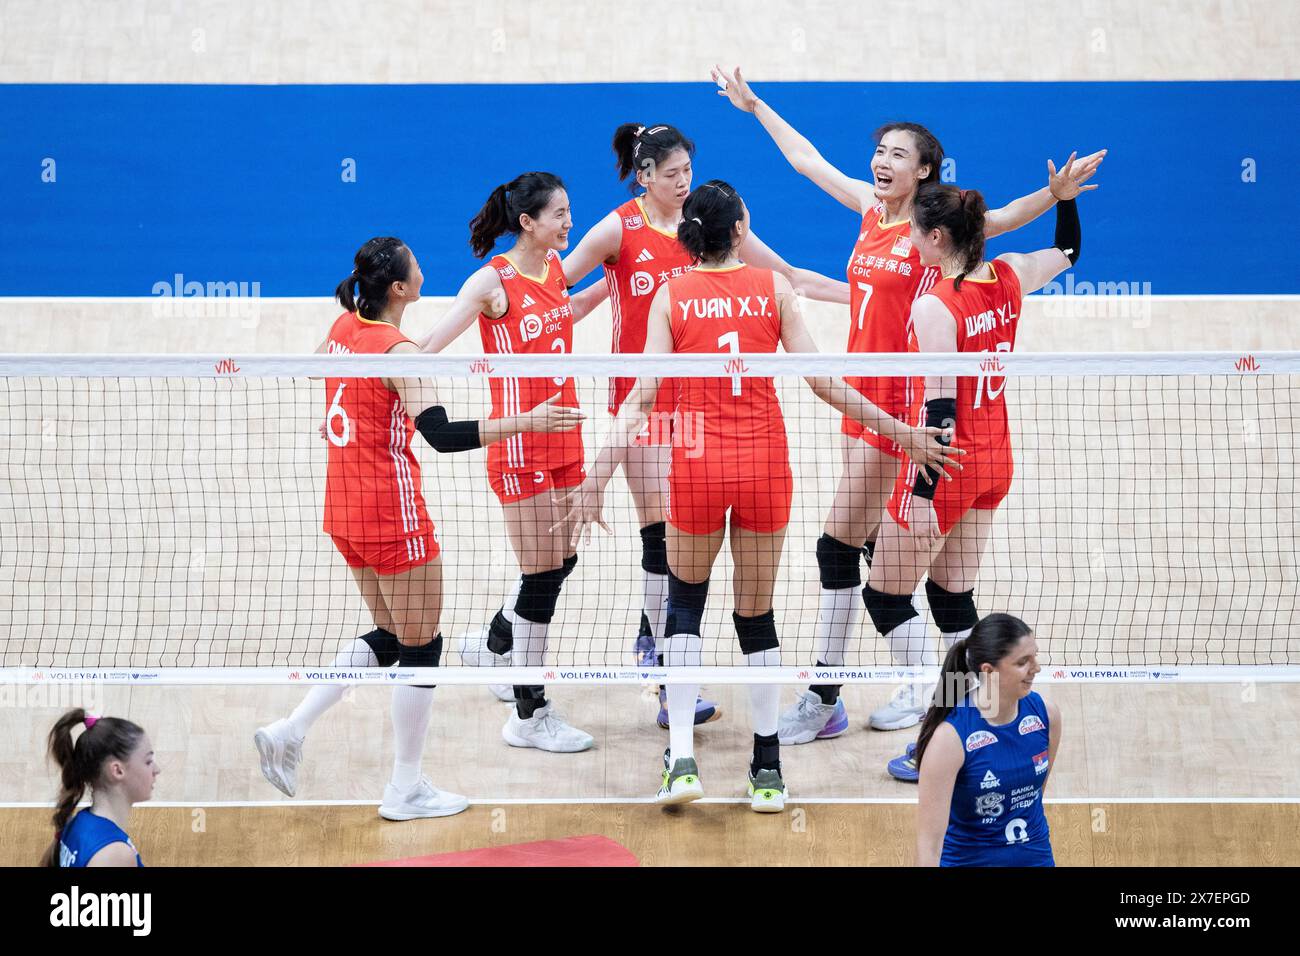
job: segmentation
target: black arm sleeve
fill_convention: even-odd
[[[452,453],[481,448],[478,421],[465,421],[449,422],[445,409],[439,404],[426,409],[417,416],[414,423],[421,434],[435,450],[441,453]]]
[[[1081,227],[1075,199],[1056,202],[1056,223],[1054,245],[1068,257],[1072,265],[1077,264],[1080,255],[1081,237]]]
[[[949,429],[955,428],[956,420],[956,398],[938,398],[926,401],[926,427]],[[912,490],[914,496],[932,500],[941,477],[937,471],[924,466],[919,466]],[[940,436],[939,443],[947,445],[951,442]]]

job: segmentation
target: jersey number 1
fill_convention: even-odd
[[[725,347],[731,354],[738,354],[740,350],[739,345],[739,336],[738,331],[732,331],[719,336],[718,343],[719,347]],[[738,375],[732,375],[732,389],[731,394],[734,396],[741,396],[742,378]]]
[[[351,435],[351,422],[340,402],[346,383],[340,383],[337,389],[327,412],[326,427],[327,436],[332,443],[339,447],[344,447],[349,443]],[[341,419],[341,427],[339,433],[335,432],[334,422],[336,418]]]

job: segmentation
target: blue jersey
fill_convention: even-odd
[[[964,763],[955,780],[949,819],[940,861],[940,866],[1054,866],[1049,830],[1042,804],[1042,790],[1049,774],[1049,717],[1044,701],[1032,691],[1020,700],[1016,719],[998,727],[987,722],[969,697],[945,719],[956,731],[964,752]]]
[[[135,850],[134,846],[126,832],[112,821],[93,813],[88,808],[77,812],[60,834],[60,867],[85,867],[98,851],[111,844],[119,842],[125,843]],[[137,851],[136,856],[136,866],[144,866]]]

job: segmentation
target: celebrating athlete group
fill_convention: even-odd
[[[1077,261],[1081,240],[1076,203],[1106,152],[1048,165],[1048,185],[993,210],[978,191],[940,182],[943,150],[935,134],[913,122],[889,123],[876,132],[868,182],[839,170],[753,91],[739,72],[714,71],[719,97],[755,117],[793,167],[861,218],[844,282],[790,265],[759,239],[742,196],[721,178],[693,188],[694,145],[675,126],[624,124],[612,137],[618,172],[634,192],[569,249],[572,221],[565,184],[552,172],[526,172],[493,190],[469,224],[471,247],[487,263],[467,278],[447,312],[420,342],[401,332],[403,312],[420,294],[423,279],[415,251],[394,237],[364,243],[335,293],[343,308],[316,351],[343,354],[438,352],[475,324],[486,354],[569,354],[574,324],[609,297],[614,354],[816,352],[799,307],[803,296],[844,305],[850,353],[1012,351],[1023,300]],[[750,377],[674,379],[611,378],[607,410],[614,424],[592,462],[584,460],[583,414],[572,378],[491,378],[491,416],[479,421],[451,421],[432,381],[408,378],[326,379],[323,434],[329,444],[324,523],[373,617],[373,630],[345,643],[334,663],[340,667],[437,666],[442,658],[442,547],[421,492],[421,469],[410,445],[417,431],[440,453],[487,447],[487,481],[500,503],[520,574],[499,610],[456,648],[466,665],[542,666],[560,594],[603,510],[607,481],[622,468],[642,538],[643,611],[633,650],[641,664],[701,666],[711,569],[727,536],[734,562],[732,620],[746,664],[780,665],[780,636],[772,602],[794,490],[784,423],[772,380]],[[1007,614],[977,614],[973,590],[998,507],[1012,488],[1012,446],[1003,378],[928,377],[807,378],[813,393],[841,414],[842,470],[815,552],[821,585],[815,640],[817,666],[840,666],[866,612],[898,667],[941,666],[940,690],[905,684],[866,721],[882,732],[920,726],[918,740],[888,765],[893,777],[919,784],[918,863],[1050,865],[1053,859],[1041,799],[1062,731],[1059,711],[1032,690],[1038,646],[1031,626]],[[755,812],[780,812],[791,795],[779,760],[782,747],[839,737],[851,726],[839,685],[808,686],[783,712],[777,684],[750,686],[753,750],[745,789]],[[437,787],[420,771],[434,688],[398,685],[391,700],[396,760],[378,812],[388,821],[443,816],[464,811],[468,799]],[[669,731],[655,801],[680,805],[705,795],[693,728],[723,716],[697,685],[661,686],[658,723]],[[492,686],[511,706],[501,734],[508,745],[564,753],[588,750],[595,740],[557,714],[543,686]],[[345,688],[312,688],[291,714],[258,730],[255,739],[266,779],[292,797],[306,736]],[[1053,247],[984,259],[985,238],[1016,229],[1051,209],[1057,218]],[[922,579],[942,645],[929,634],[912,600]],[[698,422],[697,449],[656,422]],[[570,290],[600,265],[606,280],[570,297]],[[110,728],[88,726],[79,743]],[[507,233],[510,248],[491,253]]]

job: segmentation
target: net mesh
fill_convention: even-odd
[[[13,357],[0,361],[0,389],[7,412],[0,421],[0,666],[8,668],[258,668],[316,666],[332,659],[341,641],[374,626],[350,572],[321,526],[327,447],[318,430],[327,406],[322,359],[172,357]],[[1298,664],[1295,431],[1300,363],[1295,353],[1264,356],[1005,356],[1006,392],[1015,462],[1012,490],[996,512],[974,591],[979,612],[1008,611],[1034,625],[1050,666],[1289,666]],[[801,375],[976,372],[968,357],[881,356],[753,356],[726,367],[746,378],[772,375],[785,419],[795,494],[772,597],[785,666],[812,666],[820,587],[814,551],[842,473],[840,414],[816,398]],[[437,455],[417,435],[413,447],[423,466],[422,492],[441,543],[444,581],[440,631],[449,637],[478,630],[493,617],[520,574],[500,506],[487,481],[484,451]],[[636,667],[633,645],[642,613],[641,523],[622,473],[610,483],[603,514],[614,534],[597,533],[566,582],[550,630],[548,666]],[[610,357],[559,364],[492,356],[496,376],[518,367],[576,376],[589,463],[605,430],[608,378],[651,371],[682,377],[721,369],[681,360]],[[472,360],[332,358],[373,374],[378,369],[430,377],[453,419],[487,415],[488,378]],[[732,625],[732,556],[724,545],[714,567],[703,629],[705,666],[742,664]],[[844,658],[848,667],[890,667],[890,653],[864,615]],[[453,651],[442,666],[462,666]],[[923,589],[914,604],[927,615]]]

